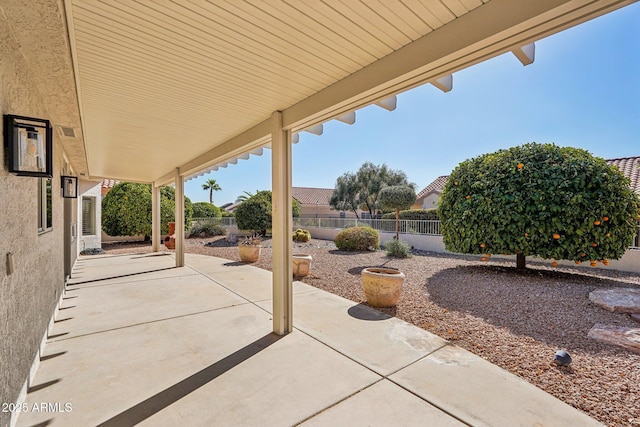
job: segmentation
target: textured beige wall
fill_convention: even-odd
[[[53,216],[53,230],[39,235],[37,229],[37,190],[38,178],[17,176],[8,174],[5,159],[4,144],[0,144],[0,235],[0,360],[0,403],[16,401],[28,377],[31,366],[37,356],[40,344],[64,287],[63,226],[63,200],[60,196],[60,177],[63,160],[62,147],[54,132],[54,176],[52,184]],[[13,114],[52,119],[52,110],[58,110],[59,103],[43,91],[42,80],[36,77],[42,70],[34,70],[34,64],[24,57],[24,41],[19,41],[14,32],[15,20],[10,19],[4,9],[13,2],[4,2],[0,3],[0,109],[3,114]],[[8,276],[6,258],[9,251],[13,254],[15,271]],[[10,414],[0,411],[0,427],[10,423]]]

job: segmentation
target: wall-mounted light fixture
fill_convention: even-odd
[[[8,160],[8,172],[23,176],[46,177],[51,178],[53,173],[52,160],[52,127],[48,120],[12,115],[4,115],[4,139]]]
[[[77,198],[78,178],[74,176],[66,176],[62,175],[61,178],[61,182],[62,194],[63,198]]]

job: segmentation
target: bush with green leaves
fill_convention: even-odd
[[[406,258],[411,256],[411,247],[406,243],[400,240],[396,239],[392,239],[384,244],[384,248],[386,251],[387,256],[397,258]]]
[[[222,216],[221,209],[211,203],[207,202],[196,202],[192,204],[193,210],[193,218],[218,218]]]
[[[306,242],[310,240],[311,238],[311,233],[307,230],[301,229],[297,229],[293,234],[293,241],[298,242]]]
[[[447,251],[475,254],[518,254],[518,268],[525,268],[525,256],[537,256],[548,259],[583,261],[592,260],[592,265],[599,260],[618,259],[626,252],[637,230],[636,220],[640,207],[638,196],[629,188],[629,180],[615,167],[581,149],[545,144],[530,143],[467,160],[456,167],[445,186],[439,208],[443,238]]]
[[[197,221],[199,222],[194,222],[189,233],[189,237],[206,237],[221,236],[226,235],[226,230],[223,226],[218,223],[214,221]]]
[[[272,195],[271,191],[264,191],[260,191],[243,202],[236,208],[235,215],[238,229],[243,230],[250,230],[258,232],[266,236],[266,231],[272,227]],[[295,217],[299,216],[299,203],[294,199],[292,199],[292,216]]]
[[[127,236],[144,235],[147,241],[152,232],[152,201],[151,186],[147,184],[122,182],[115,185],[104,198],[102,202],[102,229],[110,236]],[[161,218],[161,234],[168,234],[168,222],[175,222],[175,189],[171,187],[162,187],[160,192]],[[185,231],[190,227],[192,215],[192,207],[189,198],[185,196]]]
[[[379,235],[377,231],[370,227],[360,226],[347,228],[338,233],[334,240],[334,242],[337,248],[342,251],[365,251],[379,248]]]
[[[244,230],[259,231],[262,235],[266,235],[266,230],[271,228],[272,216],[271,207],[271,203],[267,200],[263,198],[254,198],[252,197],[238,206],[235,212],[236,222],[239,230]]]
[[[399,213],[399,219],[404,220],[439,220],[437,209],[433,208],[428,209],[417,209],[401,210]],[[386,213],[382,216],[382,219],[395,219],[395,212],[390,212]]]

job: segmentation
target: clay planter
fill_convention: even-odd
[[[401,293],[402,287],[405,277],[403,273],[397,270],[393,269],[378,267],[372,267],[362,270],[361,275],[365,296],[368,304],[375,307],[390,307],[396,305]]]
[[[307,254],[292,254],[292,268],[294,277],[304,277],[308,275],[310,268],[310,264],[312,260],[311,256]]]
[[[239,245],[238,248],[239,256],[242,262],[251,263],[255,262],[259,259],[261,247],[257,246]]]
[[[163,242],[167,249],[175,249],[175,222],[169,222],[168,225],[169,231],[167,236],[165,237]]]

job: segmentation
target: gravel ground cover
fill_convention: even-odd
[[[601,268],[565,268],[529,263],[527,273],[516,273],[513,262],[492,259],[486,263],[471,257],[415,251],[410,259],[389,259],[383,251],[356,253],[338,251],[332,241],[312,240],[306,243],[294,243],[294,252],[313,256],[310,275],[301,280],[306,283],[344,297],[358,303],[365,302],[360,280],[361,269],[372,266],[383,266],[400,269],[406,276],[403,292],[397,307],[381,310],[440,336],[484,358],[533,384],[609,426],[627,426],[640,425],[640,355],[614,346],[599,343],[586,337],[589,330],[595,323],[610,323],[622,326],[639,327],[628,315],[608,312],[589,302],[588,295],[592,290],[619,287],[640,288],[640,275]],[[223,237],[186,239],[185,251],[239,261],[236,245],[225,241]],[[130,244],[102,245],[107,253],[149,252],[152,246],[144,243]],[[553,356],[558,349],[566,349],[574,361],[568,368],[558,367],[553,363]],[[271,243],[268,239],[263,242],[262,256],[255,266],[271,270]]]

